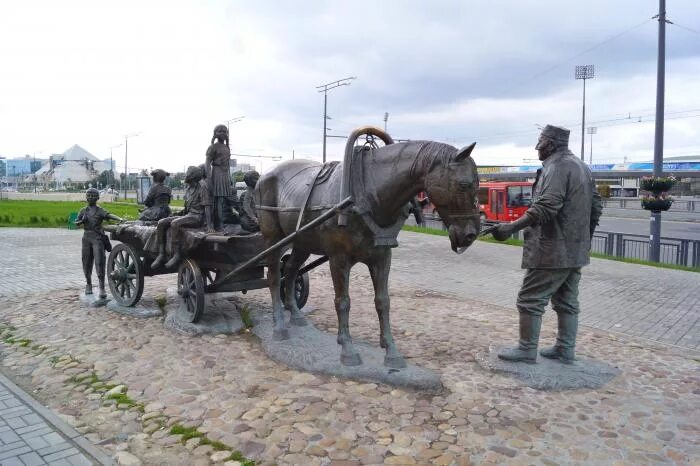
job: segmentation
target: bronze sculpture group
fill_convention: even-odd
[[[186,178],[185,208],[175,216],[170,215],[171,192],[163,183],[168,174],[161,169],[152,172],[154,182],[140,220],[155,222],[159,252],[150,269],[175,268],[186,254],[180,241],[182,228],[206,228],[207,233],[220,232],[229,221],[239,222],[246,233],[260,232],[270,252],[267,256],[268,284],[272,298],[273,332],[275,339],[290,338],[282,310],[291,312],[291,325],[306,325],[306,320],[293,296],[297,275],[311,253],[327,257],[334,287],[342,365],[363,364],[349,332],[349,278],[351,268],[360,261],[368,266],[375,292],[375,305],[379,321],[381,347],[385,349],[384,366],[397,369],[407,366],[396,346],[391,331],[388,280],[391,264],[391,248],[398,245],[396,238],[411,209],[417,210],[414,197],[419,191],[426,191],[447,227],[452,250],[460,254],[472,244],[480,233],[477,168],[471,156],[474,144],[459,150],[449,145],[428,141],[394,142],[383,130],[363,126],[350,135],[343,164],[333,162],[324,165],[306,160],[285,161],[261,177],[256,171],[245,174],[247,189],[238,202],[229,174],[230,154],[227,126],[217,125],[203,165],[188,167]],[[542,315],[550,299],[560,321],[556,345],[539,353],[567,364],[573,362],[579,307],[577,298],[581,267],[587,264],[591,238],[601,213],[601,206],[589,168],[568,150],[568,130],[548,125],[542,132],[536,148],[544,165],[535,183],[532,206],[520,220],[495,227],[492,236],[501,241],[520,229],[526,228],[522,267],[528,269],[517,302],[520,318],[520,341],[517,347],[498,354],[506,361],[535,363]],[[83,244],[83,265],[87,282],[86,293],[91,292],[92,262],[97,266],[101,297],[106,296],[104,288],[104,235],[99,227],[104,219],[122,220],[96,206],[97,190],[87,190],[88,207],[82,209],[77,223],[85,225]],[[287,261],[280,267],[283,249],[273,247],[288,239],[292,249]],[[383,140],[383,147],[374,144],[354,145],[361,136]],[[167,230],[171,230],[172,256],[167,258]],[[337,209],[337,217],[328,215],[328,211]],[[312,229],[302,228],[312,223],[319,225]],[[338,209],[347,202],[353,204],[348,208]]]

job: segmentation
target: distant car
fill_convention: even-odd
[[[119,191],[111,189],[107,188],[109,189],[102,189],[104,190],[100,191],[100,195],[108,195],[106,194],[117,196],[119,195]]]

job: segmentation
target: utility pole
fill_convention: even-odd
[[[118,145],[110,147],[110,170],[109,183],[110,187],[112,190],[112,195],[114,192],[113,186],[114,184],[114,174],[113,153],[113,149],[116,148],[121,147],[121,144],[118,144]]]
[[[583,95],[582,118],[581,141],[581,154],[580,156],[582,161],[585,161],[584,150],[584,145],[585,141],[584,137],[585,133],[585,112],[586,90],[586,80],[594,78],[594,65],[584,65],[580,66],[575,66],[575,79],[580,80],[578,79],[583,79]]]
[[[385,112],[383,122],[384,120],[384,128],[385,134],[387,131],[387,123],[389,115],[389,113],[387,112]]]
[[[124,199],[125,201],[127,198],[127,194],[129,186],[128,169],[127,160],[128,162],[128,141],[129,137],[134,137],[138,136],[141,132],[137,133],[132,133],[124,136],[125,140],[125,166],[124,170],[125,178]]]
[[[654,166],[653,173],[654,177],[659,177],[663,175],[663,149],[664,127],[665,69],[665,35],[666,15],[665,0],[659,0],[659,9],[658,20],[659,24],[658,35],[657,74],[656,103],[655,131],[654,150]],[[652,211],[650,217],[650,250],[649,257],[652,262],[660,262],[661,211]]]
[[[597,133],[597,127],[592,126],[594,127],[589,127],[588,126],[587,131],[590,136],[590,150],[589,161],[589,165],[592,165],[592,155],[593,151],[592,147],[593,135]]]
[[[317,91],[324,93],[324,105],[323,128],[323,163],[327,162],[326,161],[326,150],[327,128],[327,92],[332,89],[342,86],[350,85],[352,80],[357,79],[356,77],[348,77],[336,81],[316,86]]]

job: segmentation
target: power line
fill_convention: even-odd
[[[668,21],[668,23],[672,25],[690,32],[700,35],[700,31],[684,26],[672,21]]]
[[[628,33],[654,20],[656,17],[651,17],[642,22],[635,25],[619,33],[580,52],[541,71],[526,79],[519,82],[502,93],[506,93],[518,88],[525,84],[550,72],[572,61],[577,58],[619,38]]]

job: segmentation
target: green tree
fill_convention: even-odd
[[[94,180],[97,185],[100,186],[104,188],[109,187],[109,185],[111,181],[110,171],[109,170],[105,170]]]
[[[242,171],[237,171],[233,173],[233,175],[232,180],[235,185],[236,182],[240,182],[244,181],[244,177],[245,173]]]

